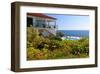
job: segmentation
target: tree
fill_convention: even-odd
[[[56,36],[57,35],[59,37],[63,37],[64,35],[64,33],[62,32],[57,32]]]

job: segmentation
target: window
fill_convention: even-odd
[[[36,27],[45,28],[46,27],[45,20],[36,20]]]

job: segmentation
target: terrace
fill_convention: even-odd
[[[33,25],[31,26],[38,28],[42,28],[53,29],[57,29],[56,20],[57,19],[52,17],[39,13],[28,13],[27,16],[27,26]]]

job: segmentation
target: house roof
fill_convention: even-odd
[[[46,15],[41,13],[27,13],[27,15],[39,17],[52,19],[56,20],[56,18],[49,16]]]

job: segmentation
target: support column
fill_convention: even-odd
[[[48,20],[45,20],[46,29],[47,27],[48,29],[49,24]]]
[[[36,23],[35,25],[35,17],[33,17],[33,25],[31,26],[35,27]]]
[[[55,23],[55,30],[57,26],[56,25],[56,20]]]

